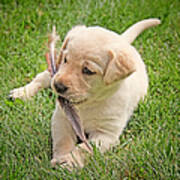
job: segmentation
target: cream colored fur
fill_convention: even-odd
[[[127,31],[120,35],[100,27],[92,27],[78,26],[69,31],[63,43],[59,60],[60,68],[55,76],[51,81],[50,73],[47,71],[41,73],[29,84],[23,87],[11,91],[11,96],[14,98],[28,99],[36,94],[40,89],[45,88],[51,85],[55,92],[54,82],[60,82],[69,87],[68,92],[62,95],[67,98],[73,103],[77,104],[76,107],[78,108],[80,117],[82,121],[85,132],[89,134],[89,141],[93,142],[103,152],[118,143],[120,134],[126,126],[128,121],[139,101],[146,95],[148,86],[148,79],[145,66],[139,54],[131,44],[136,37],[145,29],[159,24],[161,22],[157,19],[150,19],[141,21],[130,27]],[[73,165],[83,167],[85,154],[84,150],[88,151],[84,144],[76,145],[77,139],[74,132],[58,102],[56,102],[56,108],[52,118],[53,157],[52,164],[61,163],[65,162],[72,167]],[[87,66],[91,70],[96,72],[96,74],[89,76],[82,74],[82,70],[83,66]],[[65,56],[67,59],[67,64],[63,63]]]

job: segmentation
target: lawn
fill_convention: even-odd
[[[178,160],[180,156],[178,151],[180,143],[178,137],[179,129],[178,122],[179,118],[178,116],[180,97],[180,74],[179,76],[180,64],[180,0],[99,0],[95,1],[85,0],[15,0],[0,0],[0,110],[0,179],[69,179],[102,179],[106,180],[127,179],[180,179]],[[98,25],[112,30],[121,33],[129,26],[138,21],[149,17],[156,17],[161,19],[162,23],[157,27],[146,30],[133,44],[141,54],[146,65],[149,77],[149,87],[148,94],[143,102],[140,103],[124,132],[120,138],[120,144],[112,150],[104,154],[100,154],[95,148],[94,155],[83,169],[70,172],[59,167],[55,169],[50,167],[51,151],[50,122],[54,107],[55,97],[52,93],[51,89],[44,90],[39,93],[29,101],[16,100],[15,102],[8,100],[8,94],[11,89],[22,86],[31,81],[36,74],[46,69],[47,67],[44,56],[46,52],[47,37],[53,25],[56,25],[57,31],[60,35],[62,40],[69,29],[78,24],[84,24],[88,26]]]

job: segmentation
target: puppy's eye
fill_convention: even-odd
[[[85,66],[82,70],[82,72],[83,74],[92,75],[96,74],[96,72],[93,72],[86,67]]]
[[[67,60],[65,56],[64,61],[64,63],[67,63]]]

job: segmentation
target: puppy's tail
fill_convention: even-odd
[[[121,35],[124,39],[130,43],[131,43],[135,40],[138,35],[146,29],[150,27],[156,26],[157,25],[161,23],[161,21],[160,20],[155,18],[150,18],[152,19],[146,19],[136,23],[136,24],[133,25],[129,28],[122,34]]]

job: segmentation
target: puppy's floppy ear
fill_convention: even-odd
[[[126,77],[133,73],[136,69],[135,68],[135,63],[131,56],[125,52],[121,50],[116,47],[117,48],[112,48],[109,50],[108,51],[109,60],[108,62],[105,70],[103,79],[106,84],[109,84],[115,81],[117,81]]]

